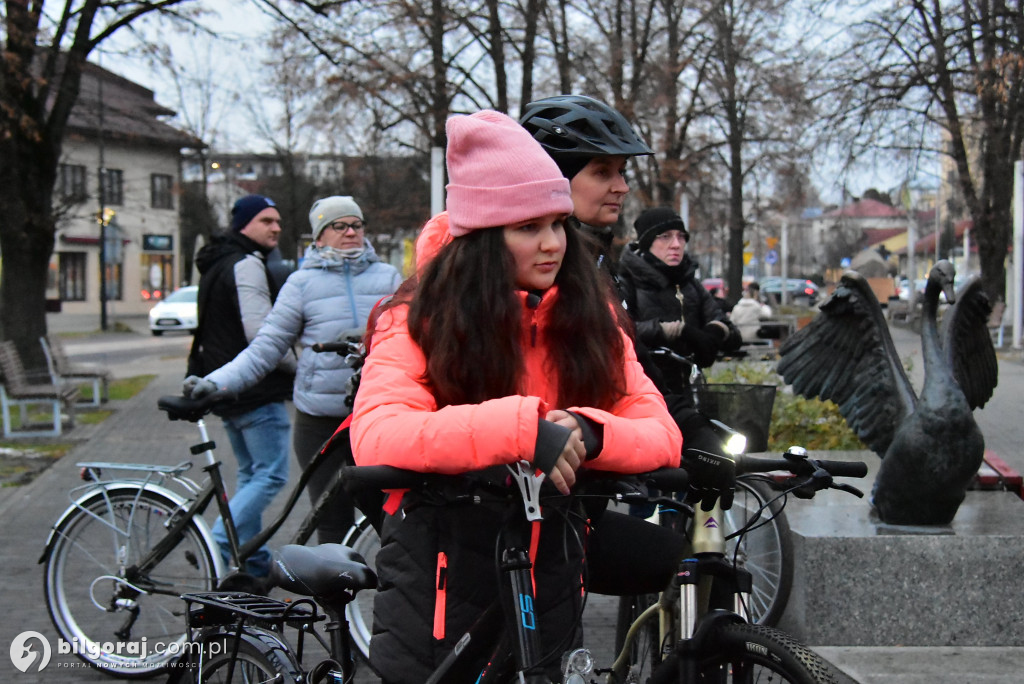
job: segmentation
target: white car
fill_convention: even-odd
[[[176,290],[152,308],[149,313],[149,328],[154,336],[162,335],[166,331],[182,330],[194,333],[198,325],[197,300],[198,286],[186,286]]]

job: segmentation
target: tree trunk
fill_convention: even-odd
[[[46,334],[46,292],[49,261],[54,248],[55,228],[51,210],[51,200],[56,164],[50,161],[52,153],[45,143],[28,141],[16,137],[0,144],[0,157],[6,160],[0,167],[0,206],[4,207],[3,227],[0,231],[0,253],[3,267],[0,271],[0,338],[14,341],[26,367],[32,369],[45,367],[45,360],[38,337]]]

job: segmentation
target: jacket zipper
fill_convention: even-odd
[[[446,605],[447,577],[447,555],[443,552],[439,552],[437,559],[436,577],[435,590],[436,588],[433,633],[434,638],[442,641],[445,637]]]

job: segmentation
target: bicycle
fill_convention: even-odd
[[[725,533],[728,554],[738,565],[752,574],[753,586],[748,609],[751,622],[772,626],[777,624],[785,608],[791,590],[793,578],[793,552],[788,521],[782,507],[766,482],[757,478],[740,475],[736,479],[733,508],[722,512],[723,529]],[[720,387],[708,383],[699,366],[690,358],[680,355],[665,346],[649,350],[652,357],[671,362],[687,376],[695,407],[704,411],[710,387]],[[630,614],[634,604],[650,605],[650,597],[624,597],[619,610]],[[660,524],[673,524],[678,516],[660,514],[651,521]],[[712,413],[708,416],[729,425],[730,431],[738,426],[732,424],[732,419]],[[750,436],[741,428],[738,432],[745,437]],[[767,425],[762,425],[757,430],[766,431]],[[757,515],[757,520],[749,524],[751,517]],[[740,535],[738,531],[745,527],[747,531]],[[618,638],[622,638],[622,630],[618,629]],[[735,450],[741,453],[746,447]]]
[[[748,623],[743,616],[751,576],[726,560],[726,544],[717,521],[721,510],[695,511],[671,498],[656,496],[658,503],[670,503],[689,518],[694,555],[681,561],[679,571],[658,602],[637,618],[611,667],[595,669],[593,656],[585,648],[570,650],[563,658],[562,681],[584,683],[593,675],[605,675],[606,684],[647,683],[757,681],[762,671],[796,684],[835,683],[835,679],[827,665],[811,651],[775,628]],[[450,491],[452,482],[460,482],[459,493],[428,505],[475,505],[484,500],[502,500],[523,512],[502,536],[496,559],[501,571],[499,598],[461,638],[450,654],[426,682],[462,682],[451,673],[485,655],[483,671],[472,671],[466,682],[520,682],[546,684],[551,681],[540,666],[543,652],[532,615],[533,593],[526,530],[531,521],[540,519],[547,496],[540,491],[544,476],[535,472],[528,462],[508,467],[518,488],[470,481],[463,477],[420,473],[384,466],[344,467],[342,476],[353,485],[378,489],[408,489],[433,492]],[[217,624],[194,636],[201,645],[200,682],[215,681],[235,667],[232,657],[212,659],[212,647],[246,649],[245,672],[265,682],[279,676],[288,681],[326,681],[318,678],[339,654],[340,644],[332,645],[331,657],[307,672],[279,629],[269,629],[229,604]],[[828,486],[859,494],[854,488],[833,482],[833,476],[864,477],[867,467],[861,462],[828,462],[809,459],[799,449],[791,449],[783,459],[738,458],[737,469],[747,473],[786,470],[792,474],[789,489],[808,497]],[[595,476],[578,495],[628,503],[649,499],[642,486],[653,486],[663,491],[686,491],[689,479],[684,469],[667,469],[636,476]],[[639,634],[652,634],[648,626],[655,617],[659,618],[656,646],[643,654],[644,662],[655,665],[650,679],[640,679],[635,648]],[[193,594],[185,599],[200,602],[217,598]],[[356,595],[358,588],[345,585],[346,597]],[[306,574],[294,573],[301,586],[307,584]],[[307,590],[303,594],[322,602],[323,598]],[[309,626],[299,625],[300,638]],[[244,604],[245,596],[232,599]]]
[[[181,625],[181,593],[208,591],[231,582],[254,588],[238,570],[249,555],[266,543],[284,524],[310,480],[335,448],[347,448],[347,439],[331,439],[317,453],[288,496],[279,516],[246,544],[240,546],[231,517],[224,482],[203,417],[216,406],[233,398],[225,393],[215,393],[196,401],[176,396],[162,397],[157,404],[173,420],[196,422],[201,441],[190,449],[193,455],[203,457],[207,482],[202,486],[185,475],[193,464],[188,460],[172,466],[97,462],[80,462],[84,484],[69,491],[71,503],[52,528],[38,563],[44,563],[44,591],[49,615],[58,632],[83,660],[120,677],[146,677],[166,668],[186,637]],[[202,515],[213,501],[224,520],[230,548],[230,562],[226,565]],[[327,501],[342,485],[338,475],[295,533],[294,541],[303,545],[312,535]],[[355,344],[343,342],[320,345],[324,351],[355,351]]]

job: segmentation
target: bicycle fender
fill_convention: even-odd
[[[716,609],[710,611],[701,619],[693,636],[689,641],[689,648],[699,653],[707,646],[708,640],[711,635],[718,626],[724,623],[729,624],[741,624],[747,622],[743,618],[734,612],[721,609]]]
[[[77,498],[61,515],[51,528],[42,554],[36,564],[46,563],[51,553],[57,533],[67,519],[82,508],[94,498],[103,498],[104,494],[112,494],[124,492],[137,492],[140,488],[147,492],[164,498],[177,507],[185,507],[188,503],[187,499],[175,491],[153,483],[142,485],[124,482],[126,483],[111,483],[88,490]],[[221,554],[217,552],[219,548],[208,525],[202,517],[197,515],[193,519],[199,532],[208,548],[213,550],[214,569],[218,579],[223,577],[226,571]]]
[[[215,628],[215,631],[206,632],[201,638],[203,643],[222,638],[230,642],[238,637],[253,647],[273,664],[278,673],[284,676],[284,681],[291,682],[297,682],[304,681],[304,675],[288,643],[274,632],[263,628],[250,625],[246,625],[240,634],[237,630],[228,631]]]

